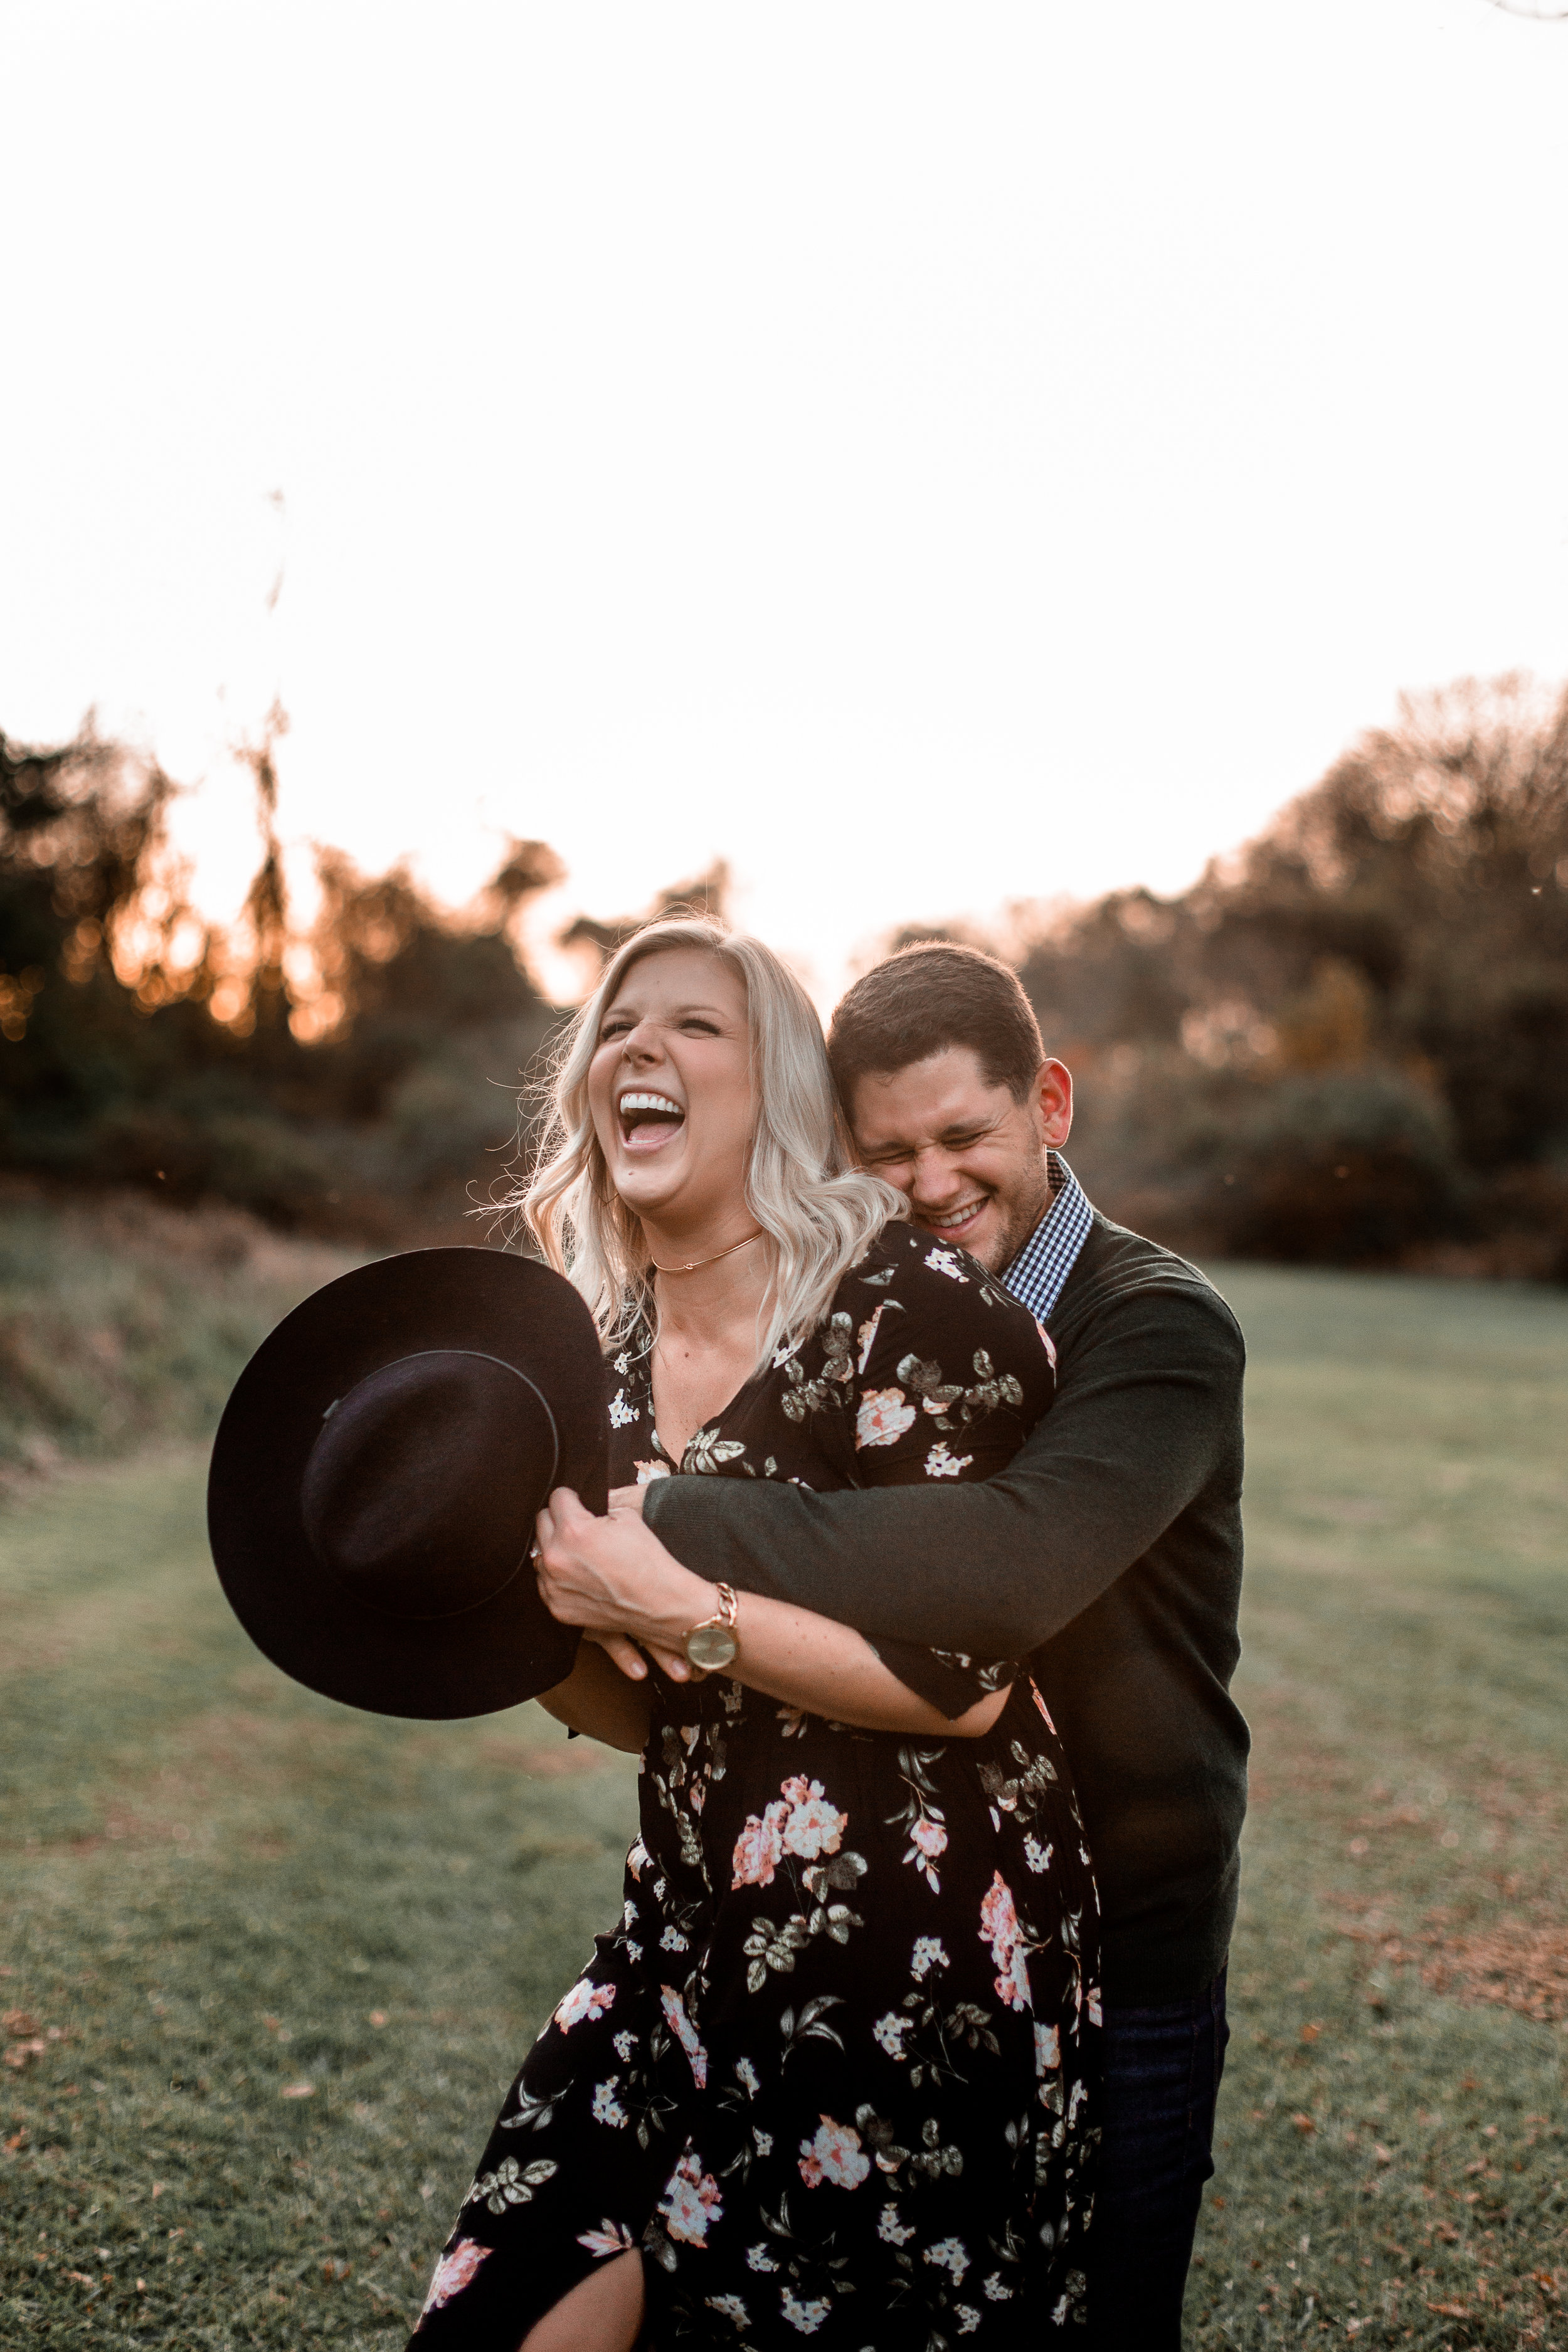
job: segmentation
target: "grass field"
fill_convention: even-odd
[[[10,2043],[0,2122],[5,2221],[0,2342],[186,2347],[398,2347],[498,2098],[527,2040],[615,1907],[634,1793],[627,1762],[564,1738],[533,1709],[473,1725],[413,1727],[311,1699],[256,1657],[229,1618],[205,1557],[197,1452],[176,1448],[66,1473],[0,1513],[6,1910],[0,1998]],[[1568,2155],[1563,2143],[1568,1924],[1559,1855],[1568,1778],[1567,1298],[1545,1293],[1244,1270],[1225,1277],[1252,1341],[1249,1593],[1241,1690],[1258,1740],[1217,2179],[1187,2305],[1192,2346],[1568,2347]]]
[[[216,1203],[181,1213],[136,1193],[99,1193],[65,1204],[47,1199],[42,1189],[13,1175],[0,1177],[0,1496],[65,1459],[112,1458],[156,1437],[209,1435],[237,1372],[266,1333],[300,1299],[358,1261],[356,1252],[280,1235],[242,1211]]]

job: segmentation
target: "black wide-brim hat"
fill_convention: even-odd
[[[246,1632],[273,1663],[308,1687],[356,1707],[409,1718],[443,1719],[492,1713],[549,1689],[571,1673],[580,1635],[548,1614],[531,1559],[535,1515],[554,1486],[571,1486],[594,1511],[606,1507],[607,1432],[603,1359],[592,1317],[572,1285],[542,1264],[478,1246],[417,1250],[374,1263],[333,1281],[289,1314],[249,1361],[228,1400],[215,1443],[208,1487],[208,1532],[220,1581]]]

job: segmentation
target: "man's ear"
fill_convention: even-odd
[[[1073,1113],[1073,1085],[1070,1072],[1060,1060],[1048,1056],[1042,1064],[1033,1084],[1033,1097],[1040,1115],[1044,1140],[1048,1149],[1061,1149],[1069,1136]]]

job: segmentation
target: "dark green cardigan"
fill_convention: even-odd
[[[1071,1759],[1101,1894],[1106,1999],[1124,2008],[1174,2000],[1200,1991],[1224,1964],[1234,1918],[1249,1735],[1228,1690],[1240,1643],[1243,1338],[1228,1307],[1194,1266],[1097,1214],[1049,1323],[1059,1362],[1057,1402],[1005,1473],[975,1486],[812,1494],[798,1487],[724,1478],[673,1477],[647,1488],[645,1515],[669,1549],[702,1575],[796,1602],[860,1628],[870,1639],[1029,1659]]]

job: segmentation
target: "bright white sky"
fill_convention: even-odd
[[[1531,22],[1478,0],[1172,0],[608,4],[10,0],[0,45],[5,136],[0,411],[0,727],[26,740],[65,737],[89,703],[205,789],[181,819],[214,911],[231,906],[254,853],[244,783],[224,751],[282,695],[285,833],[341,842],[373,868],[407,851],[443,896],[467,896],[512,831],[552,840],[573,868],[550,913],[622,913],[726,854],[742,884],[739,912],[835,994],[852,952],[890,924],[1138,881],[1175,888],[1305,784],[1403,688],[1515,667],[1568,668],[1567,24]]]

